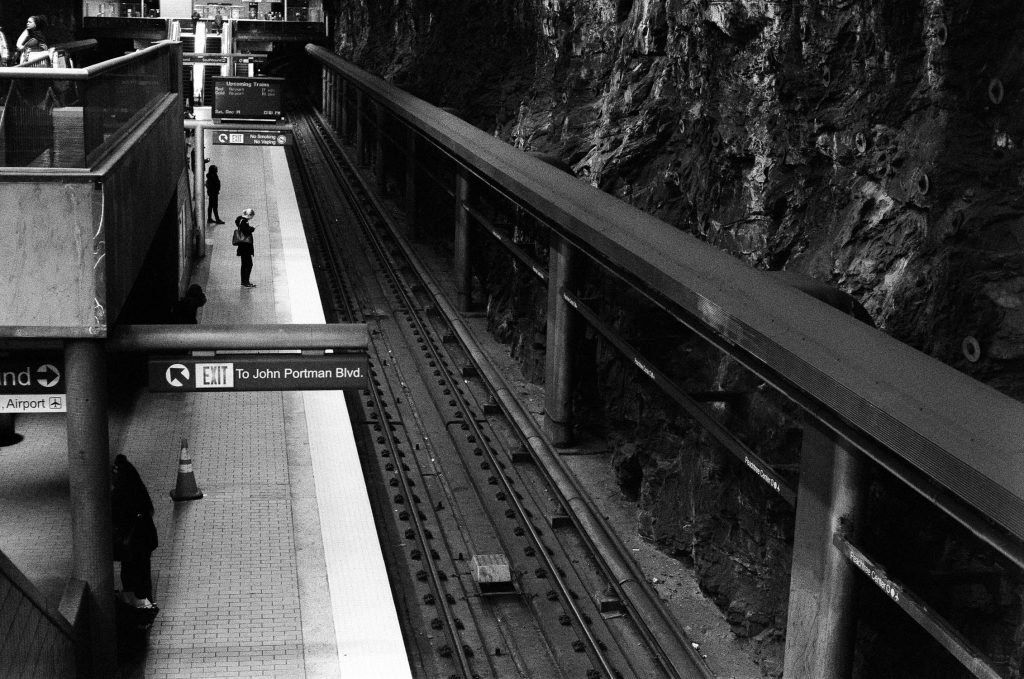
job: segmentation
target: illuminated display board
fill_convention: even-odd
[[[284,79],[273,77],[213,77],[214,88],[213,119],[276,121],[282,118],[282,95]]]

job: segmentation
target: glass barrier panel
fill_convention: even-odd
[[[124,137],[166,94],[174,92],[170,71],[172,61],[167,50],[157,50],[84,80],[61,78],[59,68],[52,69],[52,76],[25,79],[0,76],[0,167],[89,167],[116,142]]]

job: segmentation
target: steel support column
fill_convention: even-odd
[[[113,566],[111,549],[112,539],[110,493],[110,469],[107,400],[106,357],[102,340],[66,340],[65,345],[68,465],[72,532],[73,576],[88,585],[89,646],[91,650],[92,677],[114,677],[117,667]]]
[[[332,113],[330,105],[330,95],[331,75],[330,71],[326,67],[322,67],[321,72],[321,109],[328,120],[333,125]]]
[[[459,311],[466,311],[470,308],[471,296],[471,285],[468,256],[469,242],[469,213],[467,209],[469,186],[467,175],[463,169],[459,168],[456,172],[454,198],[455,205],[454,226],[454,271],[457,299],[456,303]]]
[[[339,110],[340,103],[339,98],[339,85],[340,79],[336,73],[329,69],[326,69],[327,92],[326,96],[327,100],[325,104],[329,112],[329,122],[332,128],[336,131],[340,131]]]
[[[205,188],[205,126],[199,126],[195,128],[194,141],[194,160],[193,164],[196,218],[196,228],[198,235],[197,249],[196,253],[198,257],[202,258],[206,256],[206,241],[207,207]]]
[[[376,128],[374,150],[375,155],[374,162],[374,175],[377,188],[378,194],[384,196],[388,195],[385,168],[384,145],[384,120],[385,116],[383,108],[379,103],[374,103],[373,108]]]
[[[854,645],[855,621],[854,594],[857,570],[833,545],[831,536],[838,531],[855,540],[860,526],[866,491],[864,464],[860,458],[829,435],[808,422],[803,429],[803,443],[795,530],[784,669],[784,677],[814,677],[824,679],[845,679],[851,675]]]
[[[356,159],[357,165],[362,166],[366,165],[367,152],[364,126],[365,108],[365,98],[362,90],[357,90],[356,97],[355,128],[355,139]]]
[[[405,178],[405,208],[408,233],[409,237],[415,239],[418,235],[418,222],[416,194],[417,190],[416,175],[417,151],[417,132],[411,127],[407,127]]]
[[[349,122],[348,103],[347,99],[349,87],[347,81],[339,75],[335,74],[340,81],[340,88],[337,92],[340,96],[340,131],[342,141],[347,143],[349,139]]]
[[[573,327],[576,321],[575,314],[562,295],[562,290],[572,286],[572,275],[575,253],[570,243],[560,236],[552,232],[549,247],[545,368],[545,408],[544,431],[554,446],[566,446],[572,444],[572,373],[571,340]]]

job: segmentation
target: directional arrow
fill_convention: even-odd
[[[61,375],[59,370],[51,364],[43,364],[36,369],[37,376],[36,380],[38,384],[45,388],[53,388],[60,380]]]
[[[223,144],[228,142],[228,136],[227,134],[222,132],[218,134],[218,141]]]
[[[181,364],[173,364],[167,368],[165,375],[166,380],[172,387],[183,387],[188,381],[190,377],[190,373],[187,367]]]

